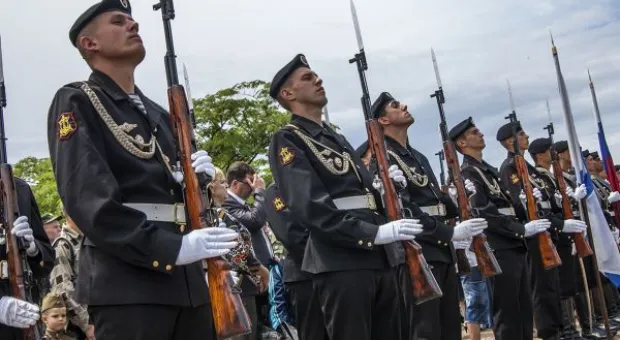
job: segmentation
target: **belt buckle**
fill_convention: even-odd
[[[376,210],[376,203],[374,197],[372,193],[368,193],[364,196],[366,196],[366,204],[368,209],[372,210]]]
[[[182,207],[182,204],[178,203],[174,203],[173,206],[173,211],[174,223],[181,226],[185,226],[186,224],[187,223],[180,220],[179,221],[178,213],[180,209],[178,208]],[[183,212],[184,214],[184,210],[182,210]]]
[[[4,280],[9,278],[8,271],[8,263],[6,260],[2,260],[1,262],[0,260],[0,279]]]

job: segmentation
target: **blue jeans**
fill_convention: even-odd
[[[466,323],[479,324],[482,329],[491,328],[493,324],[492,307],[492,288],[489,281],[483,277],[478,268],[473,266],[471,274],[460,276],[465,298],[465,307],[466,305],[465,319]]]

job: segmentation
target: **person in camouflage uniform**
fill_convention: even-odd
[[[93,325],[89,324],[89,318],[87,306],[79,304],[75,300],[75,281],[77,277],[77,271],[78,267],[80,246],[82,242],[83,235],[72,219],[64,212],[66,218],[66,222],[62,227],[60,235],[53,244],[56,254],[55,264],[50,275],[50,283],[52,288],[52,292],[63,296],[66,303],[67,314],[69,322],[68,328],[75,333],[79,339],[94,339],[94,329]]]

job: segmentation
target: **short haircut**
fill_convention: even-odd
[[[243,182],[248,175],[254,175],[255,171],[248,163],[241,161],[237,161],[230,165],[227,171],[226,176],[226,180],[229,186],[234,181]]]

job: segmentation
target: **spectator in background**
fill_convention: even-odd
[[[61,226],[60,221],[62,217],[60,214],[56,216],[50,213],[47,213],[41,216],[41,220],[43,221],[43,226],[46,233],[49,239],[50,243],[53,243],[60,234],[61,230]]]
[[[250,165],[244,162],[234,162],[228,169],[226,175],[226,181],[228,185],[228,196],[222,206],[227,212],[249,230],[255,254],[260,263],[268,269],[275,260],[273,250],[265,229],[267,219],[264,207],[265,201],[264,195],[265,185],[263,180]],[[259,320],[259,325],[264,320],[268,309],[268,300],[264,291],[262,292],[245,277],[241,281],[242,297],[247,303],[247,310],[253,320]],[[256,340],[262,331],[259,327],[255,333],[237,339]],[[248,204],[249,198],[253,198],[253,204]]]

